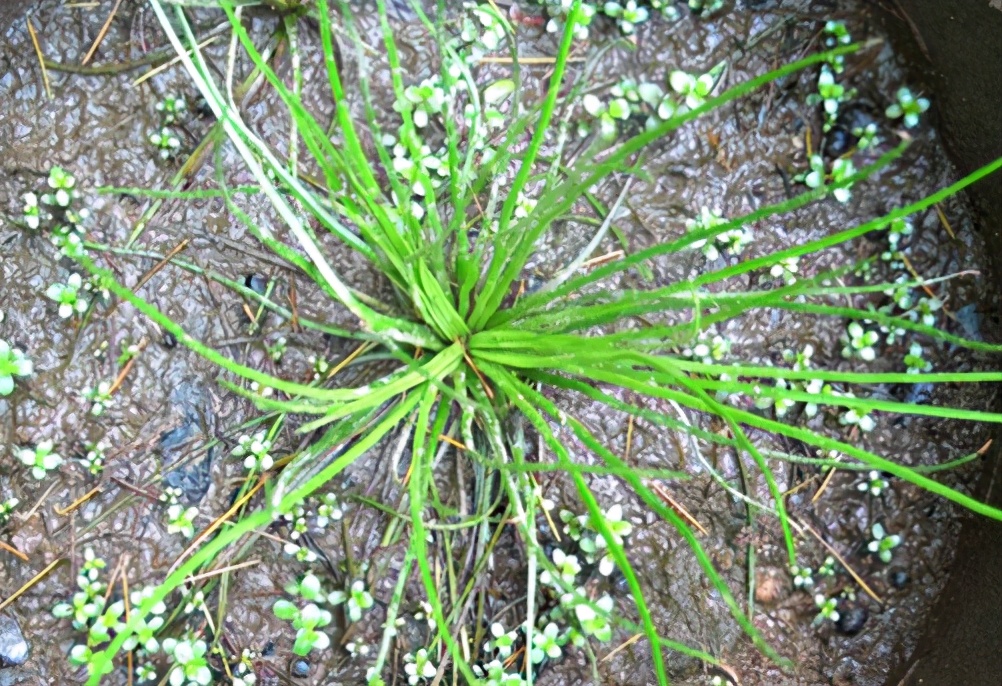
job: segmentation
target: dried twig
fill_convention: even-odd
[[[82,61],[80,65],[84,66],[88,63],[104,39],[109,29],[111,24],[119,9],[122,0],[117,0],[92,45]]]

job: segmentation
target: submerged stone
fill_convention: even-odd
[[[298,659],[293,662],[291,671],[293,676],[299,678],[304,678],[309,676],[310,665],[306,660]]]
[[[14,619],[4,615],[0,615],[0,667],[8,667],[20,665],[27,661],[29,652],[29,646],[20,629],[19,625]]]
[[[839,633],[848,636],[852,636],[858,634],[863,628],[868,618],[868,611],[863,605],[852,604],[839,609],[839,618],[836,623],[836,628]]]

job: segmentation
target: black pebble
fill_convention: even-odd
[[[301,678],[309,676],[310,665],[306,660],[298,659],[293,663],[291,671],[292,671],[292,676]]]
[[[895,569],[890,571],[888,576],[890,584],[897,589],[902,589],[907,585],[910,579],[907,573],[901,569]]]
[[[827,134],[825,138],[824,149],[825,155],[830,158],[836,158],[840,157],[846,153],[854,146],[858,139],[854,136],[845,128],[841,126],[834,126]]]
[[[868,611],[863,605],[847,605],[839,609],[839,618],[836,624],[837,631],[843,635],[852,636],[860,632],[868,619]]]
[[[246,287],[263,296],[266,292],[268,281],[267,277],[255,274],[247,274],[244,278],[244,284]]]

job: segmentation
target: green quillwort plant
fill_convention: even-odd
[[[466,683],[480,683],[460,645],[453,608],[465,605],[462,588],[443,588],[428,546],[456,513],[441,514],[435,467],[451,452],[477,487],[469,497],[471,539],[489,541],[494,513],[517,528],[527,557],[527,588],[518,619],[530,663],[557,659],[569,649],[611,636],[611,625],[642,633],[650,645],[657,683],[667,684],[663,651],[670,648],[713,664],[714,656],[660,635],[627,548],[630,523],[621,510],[604,509],[590,488],[588,463],[622,482],[624,495],[670,524],[691,549],[712,588],[753,642],[769,656],[781,661],[732,594],[690,523],[654,492],[649,482],[558,398],[570,395],[742,456],[769,488],[770,500],[754,503],[757,513],[777,520],[791,567],[797,564],[797,547],[781,484],[786,469],[763,436],[791,439],[823,454],[840,453],[842,463],[886,473],[988,517],[1002,519],[1001,511],[854,442],[852,436],[895,413],[999,423],[1000,414],[869,397],[867,389],[886,384],[998,382],[1000,372],[882,373],[868,371],[863,350],[881,343],[847,329],[851,368],[774,366],[740,359],[740,350],[711,342],[718,326],[762,309],[897,327],[963,348],[998,353],[1002,347],[958,337],[906,317],[843,306],[849,293],[881,291],[889,285],[834,286],[842,272],[800,269],[794,282],[748,288],[773,267],[814,256],[923,211],[1001,167],[1000,159],[945,189],[843,231],[767,253],[747,251],[731,263],[713,262],[691,280],[634,287],[617,279],[656,260],[826,198],[848,199],[848,187],[898,159],[907,140],[864,168],[819,166],[804,193],[587,269],[582,267],[610,229],[604,220],[584,251],[530,289],[528,267],[547,260],[536,252],[556,223],[573,219],[602,180],[630,176],[641,152],[670,133],[778,78],[856,51],[856,44],[812,55],[714,95],[706,79],[676,76],[672,86],[689,105],[609,149],[600,141],[571,158],[563,146],[562,115],[577,102],[567,74],[571,47],[592,17],[579,0],[552,4],[561,34],[546,92],[539,102],[526,102],[517,68],[502,100],[487,96],[473,69],[489,43],[467,32],[451,33],[412,5],[439,46],[440,65],[429,84],[404,71],[384,0],[377,0],[386,63],[396,105],[392,114],[376,108],[371,50],[362,46],[346,3],[335,30],[329,0],[317,0],[315,14],[333,106],[333,125],[317,119],[262,55],[229,1],[218,3],[230,20],[234,41],[288,110],[292,136],[312,166],[309,183],[246,122],[206,58],[181,7],[153,0],[150,5],[192,81],[273,210],[275,218],[256,223],[221,179],[217,192],[263,246],[315,284],[321,294],[351,314],[353,326],[339,327],[300,315],[301,326],[354,342],[377,359],[370,381],[344,385],[327,365],[309,383],[242,364],[206,345],[128,288],[110,282],[111,294],[132,304],[182,343],[221,368],[224,385],[266,411],[299,418],[299,429],[319,438],[288,460],[264,488],[266,496],[200,545],[138,608],[143,614],[240,538],[293,512],[352,464],[391,436],[409,461],[407,496],[392,525],[407,551],[396,603],[415,567],[432,611],[436,662],[444,652]],[[586,522],[575,520],[582,552],[604,569],[618,568],[630,594],[637,626],[612,613],[609,601],[594,602],[564,582],[576,575],[569,551],[552,561],[538,541],[544,506],[532,470],[559,470],[578,493]],[[284,601],[275,611],[297,625],[297,653],[326,646],[330,613],[311,600],[303,607]],[[393,295],[358,292],[328,248],[335,240],[380,274]],[[817,429],[753,405],[762,397],[810,406],[843,423]],[[518,64],[511,28],[484,2],[476,10],[491,15],[490,28],[473,12],[469,18],[487,34],[503,26],[506,40],[495,44]],[[543,617],[541,571],[568,596],[562,618]],[[335,54],[335,34],[348,37],[340,52],[357,62],[361,79],[350,87]],[[98,670],[122,650],[130,635],[126,629],[92,662]],[[389,620],[387,637],[368,678],[377,685],[392,638]],[[503,683],[505,670],[477,669],[498,684],[533,678],[524,670]],[[263,295],[256,302],[283,317],[289,311]],[[86,254],[80,262],[93,273],[111,275]],[[740,488],[715,471],[713,475],[729,493]],[[539,441],[547,464],[528,459]],[[704,12],[718,3],[692,3]],[[692,354],[703,342],[707,355]]]

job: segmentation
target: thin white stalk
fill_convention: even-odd
[[[613,205],[609,210],[599,229],[587,245],[572,262],[539,289],[540,293],[548,292],[558,287],[574,275],[581,266],[598,246],[607,234],[615,217],[633,182],[633,177],[629,177],[624,184],[622,189]]]

